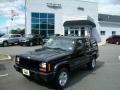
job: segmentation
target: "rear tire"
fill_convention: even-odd
[[[91,61],[87,64],[88,68],[88,69],[92,70],[95,69],[96,65],[96,59],[93,57]]]
[[[69,73],[67,69],[65,68],[63,68],[59,70],[56,75],[55,80],[55,87],[57,90],[61,90],[61,89],[65,88],[69,80]]]

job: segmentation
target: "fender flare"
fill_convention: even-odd
[[[54,68],[54,72],[58,72],[57,71],[59,68],[60,67],[63,65],[68,65],[68,61],[65,61],[61,62],[55,65]]]

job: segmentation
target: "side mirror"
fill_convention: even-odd
[[[75,52],[80,52],[81,50],[81,48],[80,47],[76,47],[74,51]]]

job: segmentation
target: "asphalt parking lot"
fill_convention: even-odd
[[[1,45],[0,50],[0,52],[6,54],[8,54],[14,56],[18,54],[24,53],[28,51],[31,51],[35,49],[41,48],[41,46],[39,45],[37,46],[28,47],[26,46],[16,46],[2,47]]]
[[[67,90],[120,90],[120,61],[118,58],[119,55],[120,57],[120,45],[106,45],[104,46],[100,46],[99,49],[100,53],[100,57],[97,60],[97,65],[95,70],[94,71],[90,71],[85,68],[87,67],[83,67],[79,68],[73,72],[71,77],[69,85],[64,89]],[[37,81],[36,80],[30,81],[24,77],[19,73],[15,71],[13,67],[14,63],[14,60],[9,60],[11,61],[4,61],[0,62],[0,89],[3,90],[53,90],[53,88],[51,87],[47,87],[45,83]],[[29,47],[11,46],[9,47],[0,47],[0,52],[5,53],[12,55],[21,54],[19,53],[24,53],[24,52],[33,50],[37,48],[40,48],[40,46]]]

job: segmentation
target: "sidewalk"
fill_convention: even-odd
[[[12,59],[10,55],[0,53],[0,61],[9,60],[11,60]]]
[[[98,46],[102,46],[106,45],[106,44],[105,40],[104,42],[100,42],[99,41]]]

